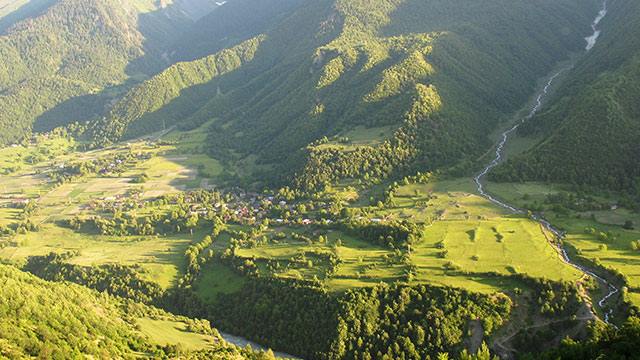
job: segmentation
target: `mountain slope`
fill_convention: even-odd
[[[497,169],[493,178],[499,180],[533,180],[556,181],[587,185],[593,185],[640,195],[640,104],[637,99],[640,94],[640,38],[631,34],[640,34],[640,4],[634,1],[618,0],[609,4],[609,13],[601,24],[602,34],[596,46],[575,68],[546,112],[535,118],[523,128],[521,135],[543,138],[534,148]]]
[[[50,6],[55,3],[56,0],[2,0],[0,3],[0,34],[16,23],[29,17],[32,17],[45,10]]]
[[[524,103],[539,78],[548,72],[555,63],[581,47],[581,40],[596,9],[596,1],[544,1],[534,4],[527,1],[510,2],[506,7],[503,0],[494,0],[481,4],[464,0],[453,1],[377,0],[375,6],[365,1],[326,1],[306,2],[265,30],[264,38],[253,59],[236,70],[198,87],[186,85],[177,101],[166,102],[158,114],[135,114],[139,109],[122,110],[133,115],[106,117],[104,124],[128,118],[124,133],[100,134],[110,140],[139,136],[141,129],[162,128],[162,123],[192,128],[215,119],[210,132],[211,154],[230,165],[254,169],[266,180],[290,179],[296,171],[299,184],[313,188],[342,178],[357,177],[381,178],[404,166],[431,169],[475,156],[491,145],[486,134],[496,127],[500,120]],[[343,137],[359,127],[369,128],[371,133],[383,134],[360,144],[339,144],[334,141],[324,141],[322,137]],[[172,118],[173,108],[189,103],[189,109]],[[134,91],[125,97],[124,102],[137,103],[127,98],[142,92]],[[140,86],[158,86],[156,79]],[[313,174],[303,171],[306,163]]]
[[[112,297],[77,285],[45,281],[7,265],[0,265],[0,357],[13,359],[33,357],[51,359],[84,358],[130,358],[149,357],[158,358],[225,359],[274,359],[271,353],[255,353],[250,350],[242,350],[226,343],[210,327],[208,322],[178,317],[157,309]],[[170,335],[181,337],[185,334],[206,336],[209,342],[200,350],[187,350],[156,343],[147,336],[140,319],[157,324],[153,329],[154,334],[168,329]],[[186,328],[180,331],[175,330],[178,325]],[[184,341],[186,338],[179,338],[172,341]]]
[[[132,357],[136,351],[153,351],[154,345],[149,344],[133,327],[124,312],[124,305],[113,298],[85,289],[80,286],[46,282],[9,266],[1,265],[0,270],[0,350],[0,354],[12,358],[35,356],[49,358],[89,356],[104,357]]]
[[[0,38],[0,55],[3,59],[0,68],[0,144],[16,142],[29,133],[34,124],[37,129],[44,131],[69,122],[89,120],[95,113],[100,113],[107,102],[128,86],[126,81],[152,74],[168,64],[161,57],[165,41],[170,42],[182,32],[178,30],[194,22],[174,5],[159,7],[151,0],[124,1],[120,0],[61,0],[52,5],[42,13],[14,24]],[[209,3],[204,0],[190,0],[189,3]]]

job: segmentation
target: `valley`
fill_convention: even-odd
[[[492,202],[515,213],[522,213],[522,210],[499,200],[495,198],[484,190],[483,178],[495,167],[502,161],[507,143],[511,134],[515,132],[523,123],[530,120],[535,116],[542,106],[542,102],[549,93],[549,89],[557,78],[564,72],[569,70],[565,68],[556,73],[551,76],[539,95],[537,95],[534,105],[529,114],[520,122],[515,125],[511,128],[502,133],[502,140],[498,143],[495,154],[495,159],[474,178],[479,193]],[[540,222],[542,226],[552,233],[561,242],[557,246],[563,260],[585,274],[592,277],[603,284],[604,288],[609,288],[609,291],[600,299],[596,299],[593,304],[598,306],[605,322],[609,324],[613,308],[604,308],[608,300],[619,293],[620,289],[582,265],[575,263],[568,254],[566,249],[562,248],[562,240],[564,233],[559,230],[549,222],[539,215],[531,215],[532,219]],[[591,50],[595,45],[600,34],[600,31],[597,26],[607,14],[607,1],[603,0],[603,8],[598,14],[592,25],[594,34],[586,38],[587,44],[586,51]]]
[[[620,39],[620,34],[637,30],[640,6],[631,0],[552,0],[475,3],[469,0],[235,0],[217,3],[198,0],[151,1],[89,0],[0,0],[0,162],[0,358],[308,359],[453,359],[468,360],[633,358],[640,328],[640,193],[637,86],[639,41]]]

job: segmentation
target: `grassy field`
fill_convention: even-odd
[[[78,233],[68,229],[48,223],[43,225],[40,231],[17,236],[15,240],[19,246],[11,246],[0,249],[0,258],[20,263],[30,256],[45,255],[52,252],[79,251],[79,256],[73,258],[71,262],[80,265],[87,266],[111,263],[118,263],[126,265],[139,265],[145,270],[144,275],[150,280],[158,283],[165,288],[171,285],[183,271],[184,261],[184,252],[192,240],[189,236],[157,237],[143,237],[139,236],[123,237],[117,237],[94,235]]]
[[[603,265],[615,269],[628,277],[630,287],[630,298],[636,305],[640,305],[640,251],[633,249],[632,242],[640,241],[640,229],[623,229],[625,222],[630,221],[638,227],[640,223],[640,215],[623,208],[613,207],[608,210],[586,211],[570,211],[565,214],[559,214],[553,211],[546,211],[545,216],[555,225],[567,232],[565,242],[577,250],[581,256],[598,261]],[[502,198],[523,207],[528,203],[536,202],[543,203],[548,194],[555,194],[564,190],[560,185],[548,185],[536,183],[508,184],[489,184],[488,189]],[[615,201],[604,197],[598,197],[599,201],[606,203]]]
[[[153,342],[162,345],[175,345],[179,344],[188,350],[198,350],[205,349],[212,346],[217,340],[215,337],[191,332],[187,330],[187,324],[178,321],[168,320],[159,320],[147,318],[141,318],[136,320],[141,332],[149,338]]]
[[[520,273],[535,277],[556,280],[575,280],[581,275],[561,260],[557,252],[547,240],[548,234],[536,223],[526,218],[511,215],[483,198],[473,194],[474,187],[470,180],[439,181],[429,184],[420,184],[403,186],[399,188],[394,199],[395,207],[380,211],[381,215],[389,219],[411,219],[416,222],[428,224],[422,241],[412,253],[412,258],[420,271],[420,278],[445,285],[460,286],[480,291],[494,291],[503,286],[512,286],[513,282],[489,278],[481,275],[490,272],[506,275]],[[448,271],[444,269],[446,264],[459,271]],[[468,273],[473,275],[468,277],[458,273]]]
[[[193,239],[189,236],[154,236],[114,237],[75,232],[63,226],[64,221],[74,216],[89,217],[96,214],[90,205],[93,201],[120,196],[125,196],[134,191],[140,190],[143,198],[147,199],[191,189],[200,188],[203,183],[212,184],[212,180],[202,175],[198,168],[204,168],[209,174],[218,171],[216,162],[205,155],[179,154],[180,149],[172,145],[157,146],[142,140],[95,151],[75,152],[73,141],[53,136],[40,138],[29,146],[16,146],[0,150],[0,169],[11,169],[8,174],[0,175],[0,226],[12,226],[21,221],[22,210],[15,207],[14,203],[30,199],[37,202],[37,210],[29,219],[42,228],[37,232],[13,235],[9,246],[0,249],[0,259],[21,263],[29,256],[74,250],[80,251],[80,255],[71,261],[81,265],[99,265],[109,263],[118,263],[142,266],[146,277],[164,287],[170,287],[183,272],[184,252]],[[89,175],[55,187],[48,178],[47,173],[66,163],[98,159],[131,152],[149,154],[149,160],[137,161],[130,165],[118,177],[110,176]],[[135,183],[131,180],[145,173],[148,179],[145,183]]]
[[[381,143],[392,135],[394,131],[398,127],[394,126],[376,127],[369,128],[362,126],[358,126],[353,129],[349,131],[343,133],[338,136],[348,138],[350,143],[356,145],[376,145]]]
[[[326,148],[337,148],[344,151],[349,151],[362,146],[375,146],[380,144],[392,136],[397,127],[391,126],[377,127],[369,128],[362,126],[358,126],[353,129],[339,134],[336,139],[332,139],[326,143],[318,146],[319,149]]]
[[[203,275],[199,277],[194,284],[194,288],[199,297],[206,301],[213,301],[218,294],[230,294],[240,290],[245,281],[244,277],[238,275],[228,268],[220,264],[212,263],[206,265],[201,271]]]
[[[374,209],[370,216],[375,221],[409,220],[423,226],[423,238],[410,250],[410,264],[416,267],[417,275],[410,281],[417,283],[452,286],[487,293],[512,290],[524,286],[509,275],[524,274],[534,277],[554,280],[575,281],[582,275],[561,260],[556,249],[547,241],[550,237],[540,225],[526,218],[508,214],[483,198],[473,194],[473,184],[465,179],[402,186],[396,191],[391,205]],[[320,231],[303,227],[283,227],[268,230],[264,235],[271,239],[274,233],[282,233],[285,237],[253,247],[239,248],[236,254],[255,263],[263,274],[286,278],[318,278],[330,291],[341,292],[351,288],[374,286],[382,281],[390,283],[404,278],[407,267],[392,249],[365,241],[336,230]],[[240,286],[239,276],[217,266],[205,268],[197,289],[203,298],[212,300],[218,291],[227,292]],[[329,254],[340,260],[336,271],[327,276]],[[224,249],[229,244],[229,236],[223,234],[215,242],[216,250]],[[344,187],[331,192],[337,196],[354,191]],[[295,233],[314,239],[311,243],[296,239]],[[303,264],[310,260],[311,266]],[[277,270],[272,269],[277,262]]]

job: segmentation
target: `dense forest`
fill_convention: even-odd
[[[176,317],[163,311],[117,298],[78,286],[65,283],[53,283],[45,281],[6,265],[0,265],[0,341],[0,356],[11,359],[26,358],[61,359],[94,357],[99,358],[136,358],[143,354],[155,358],[166,358],[221,359],[237,358],[262,360],[273,359],[273,353],[253,352],[247,349],[239,349],[223,342],[207,322]],[[190,322],[193,330],[218,336],[217,343],[206,350],[194,351],[187,351],[178,347],[155,344],[137,330],[136,319],[142,317],[169,319]]]
[[[204,304],[201,311],[208,314],[221,328],[244,334],[258,341],[310,359],[425,359],[443,353],[457,354],[464,349],[463,343],[468,336],[467,330],[471,321],[479,320],[486,335],[491,334],[509,315],[511,301],[506,297],[492,297],[449,288],[397,285],[355,290],[336,297],[310,284],[285,282],[265,279],[252,281],[236,293],[221,296],[215,304],[208,305]],[[192,303],[186,302],[190,308],[194,308]]]
[[[492,179],[503,181],[541,180],[546,181],[557,181],[579,185],[586,185],[626,192],[638,201],[640,197],[640,148],[637,141],[640,136],[640,111],[638,99],[640,92],[640,64],[638,60],[640,41],[637,36],[628,36],[640,32],[640,4],[634,1],[620,0],[610,2],[607,16],[600,25],[603,31],[598,46],[585,55],[570,72],[569,76],[545,111],[522,127],[520,135],[543,139],[534,148],[496,169]],[[624,37],[629,41],[619,42]]]
[[[527,356],[522,358],[529,359],[555,359],[572,360],[619,359],[632,359],[637,358],[637,344],[640,339],[640,320],[636,317],[630,317],[623,325],[620,329],[595,325],[592,330],[593,334],[590,340],[583,342],[578,342],[570,340],[565,341],[559,349],[554,350],[534,356]]]
[[[297,172],[300,183],[316,186],[341,178],[381,178],[404,166],[417,166],[425,170],[477,156],[488,147],[487,129],[494,129],[501,119],[524,103],[540,76],[547,73],[554,64],[579,48],[581,36],[589,30],[588,24],[597,4],[569,0],[539,4],[519,1],[506,8],[498,0],[480,5],[458,2],[381,1],[375,8],[366,2],[347,2],[326,0],[295,6],[288,2],[280,4],[280,21],[258,30],[263,34],[251,57],[227,67],[213,78],[209,70],[202,73],[202,63],[223,55],[222,53],[179,65],[144,83],[124,97],[107,117],[95,124],[94,140],[99,144],[173,126],[191,128],[211,122],[208,143],[213,144],[208,152],[228,165],[252,169],[264,181],[282,181]],[[359,125],[384,133],[380,140],[359,145],[322,143],[322,139],[347,133]],[[252,11],[241,1],[213,14],[207,20],[212,21],[232,11]],[[144,95],[162,88],[171,89],[170,96],[156,96],[152,105]],[[241,26],[236,36],[252,33]],[[413,21],[418,15],[423,21]]]
[[[23,19],[10,26],[0,34],[0,55],[3,60],[0,66],[0,143],[5,145],[18,142],[30,134],[31,130],[47,131],[56,127],[77,121],[87,121],[104,112],[106,106],[127,88],[167,66],[169,60],[162,56],[169,46],[196,21],[185,10],[209,12],[216,7],[209,1],[193,0],[179,1],[167,7],[160,7],[158,2],[150,0],[122,1],[118,0],[62,0],[55,2],[33,2],[35,17]]]

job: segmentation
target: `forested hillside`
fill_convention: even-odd
[[[632,357],[640,313],[639,210],[616,194],[567,183],[602,186],[640,197],[640,102],[640,37],[640,6],[633,0],[608,0],[609,14],[600,13],[602,36],[585,49],[603,0],[129,0],[0,0],[0,358],[147,358],[272,360],[275,350],[312,360],[383,359],[560,359]]]
[[[35,16],[47,9],[51,5],[55,3],[55,0],[2,0],[0,3],[0,34],[4,32],[8,28],[14,24],[26,18]]]
[[[187,15],[183,8],[190,4],[212,10],[216,5],[204,0],[192,0],[159,4],[151,0],[124,1],[118,0],[61,0],[54,3],[37,1],[30,2],[7,15],[6,19],[20,15],[0,36],[0,143],[7,144],[21,140],[31,129],[46,130],[75,121],[86,121],[101,113],[108,102],[134,83],[160,70],[169,64],[164,51],[196,20]],[[27,11],[30,6],[34,7],[33,11]]]
[[[144,355],[157,358],[163,358],[180,356],[195,359],[273,359],[272,355],[240,350],[225,343],[206,321],[191,320],[176,317],[156,309],[122,300],[75,285],[46,282],[7,265],[0,265],[0,357],[12,359],[25,358],[60,359],[92,357],[97,358],[134,358]],[[156,319],[160,321],[174,322],[188,321],[191,330],[208,336],[215,341],[205,349],[197,351],[187,351],[184,347],[168,346],[152,342],[136,323],[139,318]]]
[[[609,2],[609,13],[601,24],[602,34],[596,47],[583,58],[570,73],[569,78],[558,92],[555,101],[548,106],[548,110],[535,118],[522,128],[521,135],[542,138],[534,148],[496,170],[494,179],[510,181],[533,180],[556,181],[582,185],[593,185],[613,190],[622,190],[636,197],[640,195],[640,104],[640,39],[637,35],[640,31],[640,2],[627,0],[618,0]]]
[[[117,130],[105,133],[97,131],[94,139],[99,143],[138,136],[141,132],[173,125],[192,128],[214,119],[209,138],[212,155],[229,164],[259,165],[264,179],[279,180],[277,174],[291,177],[296,170],[299,184],[316,187],[340,178],[380,178],[403,166],[414,165],[429,169],[469,158],[480,153],[491,144],[486,134],[498,125],[498,121],[523,104],[541,76],[547,73],[554,64],[579,48],[582,35],[588,32],[590,19],[596,8],[596,1],[515,1],[504,7],[504,1],[492,0],[481,4],[465,0],[424,2],[415,0],[399,1],[379,0],[374,7],[370,2],[326,0],[304,3],[264,31],[263,39],[253,58],[238,68],[210,81],[209,76],[198,72],[198,62],[181,65],[181,70],[199,81],[176,84],[174,76],[161,75],[129,93],[110,115],[96,127]],[[147,109],[138,107],[142,100],[134,99],[163,86],[174,88],[180,97],[156,97],[154,106]],[[350,141],[349,132],[359,126],[367,128],[374,136],[357,144]],[[311,171],[301,171],[306,163]]]

